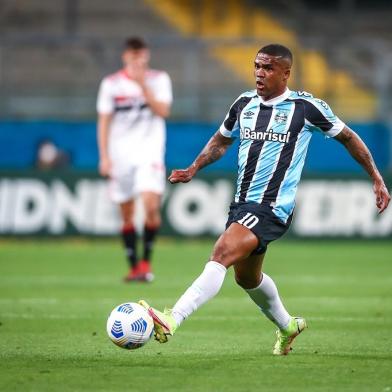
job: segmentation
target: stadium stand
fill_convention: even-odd
[[[154,53],[152,61],[158,68],[167,69],[173,77],[176,98],[172,118],[209,121],[217,119],[228,104],[227,96],[234,97],[243,87],[243,82],[215,59],[210,57],[204,44],[196,40],[182,38],[179,33],[153,12],[143,1],[135,0],[130,7],[130,1],[118,0],[115,7],[106,1],[98,0],[93,3],[81,0],[72,2],[77,9],[71,9],[55,7],[50,0],[35,2],[21,0],[16,3],[10,2],[0,10],[1,37],[1,86],[0,101],[2,108],[2,117],[23,118],[38,118],[91,119],[95,114],[95,101],[98,84],[103,75],[116,70],[120,65],[119,56],[124,37],[134,34],[144,35],[150,42]],[[228,96],[222,94],[223,83]]]
[[[346,1],[321,2],[315,9],[314,2],[279,0],[275,1],[235,0],[176,0],[116,0],[116,6],[104,0],[65,0],[59,3],[48,0],[33,1],[25,0],[12,1],[4,0],[0,5],[0,101],[2,118],[41,118],[90,119],[94,117],[95,95],[101,76],[119,67],[118,56],[123,37],[136,33],[147,37],[154,50],[153,65],[168,70],[174,79],[175,102],[172,119],[180,120],[218,121],[230,100],[247,86],[251,87],[253,83],[252,71],[248,65],[260,45],[273,41],[283,42],[293,48],[297,61],[294,69],[292,87],[311,91],[330,103],[342,117],[359,121],[380,118],[391,111],[387,105],[388,86],[392,84],[387,60],[377,64],[378,54],[388,49],[391,36],[389,22],[392,11],[387,1],[377,0],[373,8],[362,6],[365,1],[357,1],[352,16],[342,5]],[[375,66],[379,76],[374,78]]]
[[[273,17],[259,6],[252,9],[244,6],[244,2],[239,0],[229,0],[224,3],[225,12],[223,17],[219,17],[220,2],[214,2],[212,6],[208,0],[198,2],[199,17],[200,21],[197,25],[193,16],[195,12],[195,2],[191,0],[180,1],[172,0],[164,0],[157,2],[153,0],[147,0],[151,6],[184,34],[198,36],[203,39],[220,38],[234,39],[238,41],[221,44],[211,44],[210,53],[239,75],[244,80],[251,86],[253,82],[253,74],[244,64],[251,62],[259,47],[263,44],[270,42],[280,42],[292,48],[300,65],[294,73],[292,84],[293,88],[308,90],[314,94],[327,100],[333,105],[340,104],[343,100],[352,103],[344,105],[340,112],[345,117],[366,120],[375,117],[376,103],[374,95],[371,91],[360,86],[347,71],[333,69],[320,51],[308,50],[300,44],[300,40],[294,32],[278,22],[278,16]],[[250,43],[240,41],[244,36],[248,38],[257,39],[257,43]],[[334,83],[329,83],[332,78]]]

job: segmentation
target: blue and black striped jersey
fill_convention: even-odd
[[[241,94],[233,104],[219,130],[223,136],[233,138],[240,137],[238,156],[238,172],[237,187],[235,198],[235,202],[248,201],[267,204],[272,207],[274,212],[285,223],[295,207],[295,197],[310,140],[314,130],[320,131],[328,137],[334,137],[342,130],[345,124],[334,114],[326,103],[305,92],[295,92],[287,89],[285,93],[278,97],[265,101],[253,90]]]

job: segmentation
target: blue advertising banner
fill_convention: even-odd
[[[83,122],[71,123],[48,121],[37,122],[0,122],[0,168],[7,169],[29,169],[36,166],[38,148],[45,141],[50,141],[68,156],[69,167],[78,170],[96,170],[98,162],[98,155],[96,141],[96,125],[92,122]],[[168,168],[181,167],[189,165],[219,126],[217,124],[187,123],[168,123],[167,130],[167,143],[166,160]],[[305,167],[305,173],[351,172],[360,173],[362,169],[347,153],[341,145],[332,139],[325,139],[321,134],[317,133],[313,136],[310,146]],[[391,166],[391,133],[385,125],[376,123],[370,124],[350,124],[360,135],[372,151],[378,167],[383,171],[388,170]],[[231,172],[236,170],[237,156],[237,146],[233,144],[224,157],[212,166],[204,169],[208,172],[217,171],[224,171]]]

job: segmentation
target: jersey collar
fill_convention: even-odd
[[[260,99],[262,104],[266,106],[272,106],[280,103],[287,99],[290,96],[291,92],[292,91],[287,88],[286,88],[285,92],[279,96],[276,97],[269,100],[264,100],[263,97],[259,96],[259,100]]]

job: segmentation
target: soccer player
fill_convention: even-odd
[[[150,264],[152,248],[156,234],[161,222],[160,205],[165,183],[165,168],[164,161],[166,132],[164,119],[169,116],[172,99],[171,81],[167,73],[149,68],[150,50],[141,38],[133,37],[126,40],[122,55],[123,69],[104,78],[100,86],[97,102],[98,124],[99,170],[101,175],[109,178],[109,193],[112,201],[120,205],[122,224],[122,236],[130,267],[126,281],[151,281],[153,276]],[[143,257],[138,261],[136,249],[137,237],[134,224],[135,198],[140,195],[143,203],[145,216],[143,242]]]
[[[270,242],[282,236],[290,226],[294,208],[296,192],[307,150],[313,132],[318,131],[339,141],[367,172],[373,181],[377,207],[380,213],[386,209],[390,200],[390,195],[367,147],[356,133],[335,116],[327,104],[308,93],[288,90],[287,84],[293,59],[290,50],[281,45],[273,44],[261,48],[255,57],[254,68],[256,89],[241,94],[233,104],[219,130],[214,134],[195,161],[186,170],[174,170],[169,177],[170,183],[189,182],[200,169],[220,158],[232,143],[234,137],[240,136],[237,189],[234,201],[231,205],[225,231],[216,242],[210,259],[201,274],[184,293],[171,310],[159,311],[151,307],[144,301],[140,301],[154,319],[155,338],[162,343],[166,342],[186,318],[219,292],[228,268],[233,266],[236,280],[260,309],[277,327],[277,339],[273,349],[274,355],[287,355],[296,336],[306,328],[305,318],[291,316],[283,304],[274,281],[262,271],[263,260]]]

